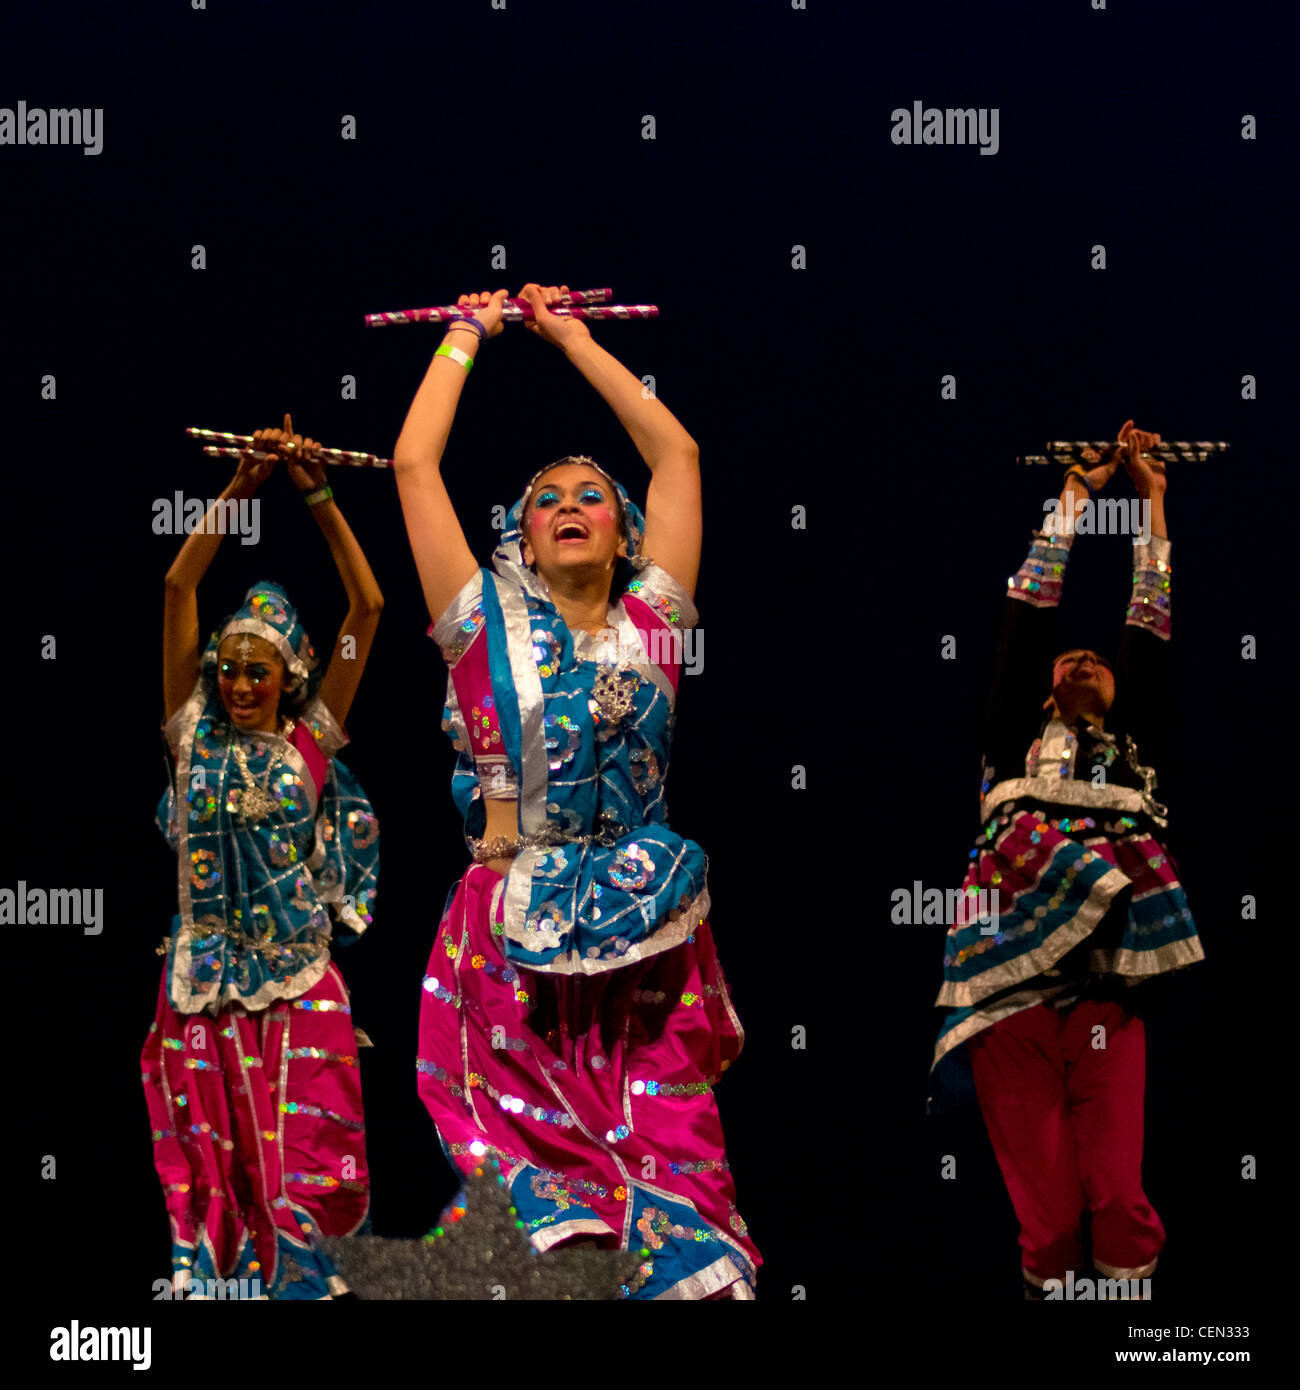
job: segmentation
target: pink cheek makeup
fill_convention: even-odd
[[[254,707],[260,708],[269,702],[272,693],[264,686],[255,686],[241,697],[251,701]],[[228,712],[233,712],[235,705],[235,691],[233,683],[219,682],[219,689],[223,702],[226,706]]]

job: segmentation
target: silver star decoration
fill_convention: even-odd
[[[640,1250],[604,1250],[590,1246],[560,1247],[538,1254],[511,1209],[510,1195],[489,1165],[482,1176],[465,1178],[465,1214],[457,1221],[444,1220],[440,1237],[407,1239],[366,1236],[323,1239],[321,1247],[360,1300],[591,1301],[614,1300],[642,1262]]]

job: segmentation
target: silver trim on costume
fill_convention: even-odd
[[[1070,919],[1057,928],[1034,949],[999,964],[968,981],[944,981],[935,1004],[941,1007],[969,1007],[1013,985],[1029,979],[1048,969],[1093,932],[1114,899],[1132,881],[1120,869],[1112,867],[1093,884],[1089,896]]]
[[[1132,977],[1147,977],[1187,966],[1206,958],[1199,937],[1190,937],[1167,943],[1153,950],[1137,951],[1118,949],[1111,951],[1095,951],[1091,953],[1090,966],[1094,971]]]
[[[457,637],[470,636],[461,631],[461,623],[481,604],[483,569],[476,569],[475,573],[457,593],[433,624],[431,636],[443,653],[449,667],[454,667],[469,646],[469,641],[460,651],[454,651]]]
[[[459,745],[457,749],[468,753],[477,760],[467,726],[459,705],[454,680],[449,671],[447,681],[447,694],[444,702],[451,715],[449,721],[452,725],[456,736],[455,743]]]
[[[1133,544],[1136,561],[1141,556],[1140,563],[1157,563],[1166,565],[1170,564],[1171,548],[1171,542],[1169,538],[1152,535],[1145,545],[1136,537]]]
[[[248,735],[267,741],[274,739],[282,742],[285,746],[281,756],[291,765],[307,793],[311,815],[314,821],[317,814],[319,797],[314,778],[301,751],[284,735],[258,732]]]
[[[975,1013],[947,1032],[937,1041],[931,1070],[952,1050],[964,1044],[980,1032],[1007,1017],[1055,997],[1070,987],[1073,982],[1062,982],[1051,986],[1019,991],[994,1005]]]
[[[672,575],[653,561],[641,569],[637,577],[654,593],[666,598],[678,609],[680,614],[678,622],[669,626],[685,629],[695,627],[699,620],[698,610],[684,588]],[[652,612],[659,612],[653,604],[648,604]]]
[[[1110,1266],[1097,1259],[1094,1254],[1093,1265],[1097,1272],[1107,1279],[1143,1279],[1148,1277],[1154,1272],[1159,1259],[1154,1259],[1144,1266],[1128,1268]]]
[[[527,918],[531,902],[534,868],[550,853],[549,848],[542,846],[530,846],[522,849],[514,858],[510,866],[510,872],[505,880],[504,905],[502,917],[505,933],[515,939],[510,931],[510,923],[522,924]]]
[[[655,1297],[654,1301],[677,1300],[700,1300],[729,1287],[735,1289],[738,1283],[746,1292],[732,1297],[752,1300],[754,1295],[748,1284],[744,1274],[729,1255],[723,1255],[711,1264],[679,1281]]]
[[[676,919],[667,921],[644,940],[632,944],[624,954],[608,959],[590,959],[572,948],[549,962],[525,964],[522,968],[541,974],[574,974],[593,975],[643,960],[680,945],[709,914],[711,904],[708,889],[704,888]],[[525,856],[521,855],[514,863],[507,891],[509,896],[516,891],[515,870]],[[531,884],[531,876],[527,877],[520,871],[518,881],[524,891],[521,896],[525,896]],[[528,944],[510,934],[510,917],[507,913],[506,932],[519,946]],[[540,851],[526,851],[535,857]]]
[[[254,618],[241,618],[228,623],[221,631],[218,646],[229,636],[244,634],[256,636],[275,646],[285,664],[286,668],[295,679],[287,688],[291,690],[310,676],[309,668],[295,652],[284,635],[276,628],[263,620]]]
[[[544,1253],[560,1240],[583,1234],[608,1235],[618,1240],[618,1232],[598,1217],[574,1218],[536,1229],[530,1233],[529,1238],[534,1248],[540,1253]]]
[[[1039,741],[1038,751],[1034,761],[1033,777],[1049,777],[1053,780],[1072,780],[1074,768],[1072,762],[1078,746],[1077,736],[1073,736],[1073,729],[1055,717],[1048,722]],[[1045,765],[1050,765],[1056,770],[1051,775],[1039,771]]]
[[[492,577],[503,615],[512,682],[517,698],[521,729],[520,763],[521,769],[518,817],[520,831],[529,835],[539,833],[547,823],[548,764],[543,723],[545,708],[540,676],[533,654],[532,633],[528,609],[523,595],[507,580],[497,575]]]
[[[313,720],[320,725],[322,733],[320,738],[316,738],[313,730],[313,740],[324,758],[329,760],[350,743],[350,738],[324,702],[317,696],[313,696],[296,717],[300,721],[305,721],[310,725]]]
[[[1136,789],[1107,784],[1099,787],[1088,781],[1055,777],[1026,777],[1006,780],[995,785],[981,801],[981,819],[987,819],[1000,804],[1026,798],[1055,804],[1134,813],[1146,812],[1143,793]]]

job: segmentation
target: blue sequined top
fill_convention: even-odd
[[[233,1002],[252,1010],[306,992],[322,977],[329,963],[331,940],[354,940],[370,923],[378,872],[378,821],[355,776],[333,756],[347,738],[319,699],[310,700],[293,727],[278,734],[241,732],[230,725],[218,699],[200,681],[189,701],[168,721],[164,731],[176,761],[176,786],[185,790],[179,814],[175,789],[170,787],[158,807],[158,825],[177,852],[179,908],[167,947],[170,1000],[179,1012],[215,1011]],[[333,926],[347,929],[337,939]]]
[[[483,833],[485,798],[517,799],[519,832],[536,840],[514,858],[499,901],[506,957],[536,971],[592,973],[621,966],[681,943],[707,914],[706,859],[701,846],[668,828],[665,786],[683,635],[698,616],[688,596],[665,571],[648,564],[610,609],[611,635],[572,634],[539,580],[478,570],[431,630],[451,670],[443,725],[459,753],[452,790],[470,836]]]

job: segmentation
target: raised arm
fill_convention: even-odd
[[[1088,470],[1077,466],[1067,473],[1054,511],[1049,511],[1042,528],[1035,531],[1028,554],[1016,574],[1008,580],[1001,630],[986,718],[986,750],[1001,750],[1025,740],[1026,730],[1043,717],[1043,691],[1049,683],[1051,658],[1060,650],[1057,614],[1066,568],[1075,538],[1074,525],[1078,508],[1107,483],[1119,465],[1119,450],[1115,450]],[[999,767],[999,778],[1007,773]]]
[[[1143,452],[1161,443],[1161,434],[1135,430],[1129,420],[1118,436],[1125,446],[1120,456],[1135,486],[1139,499],[1150,504],[1151,535],[1160,539],[1168,539],[1164,507],[1164,497],[1167,485],[1167,478],[1164,465]]]
[[[327,542],[347,594],[349,606],[317,695],[341,727],[345,723],[367,662],[383,606],[383,596],[364,553],[336,503],[326,477],[326,468],[318,459],[318,442],[293,434],[291,417],[286,413],[283,430],[274,442],[285,459],[291,481],[307,502]]]
[[[169,720],[191,695],[197,677],[200,648],[196,589],[221,545],[223,528],[217,523],[227,505],[251,498],[274,467],[277,460],[252,460],[250,449],[241,460],[235,476],[205,518],[203,527],[190,532],[165,577],[163,650],[164,654],[164,709]],[[256,432],[253,449],[257,449],[265,432]]]
[[[1133,586],[1116,663],[1117,719],[1137,741],[1142,762],[1161,766],[1168,752],[1166,734],[1170,724],[1173,689],[1171,651],[1171,552],[1164,507],[1167,480],[1163,464],[1141,452],[1160,442],[1160,435],[1134,431],[1127,438],[1123,461],[1143,505],[1149,504],[1150,536],[1135,538],[1133,552]]]
[[[457,405],[469,371],[453,352],[472,362],[481,345],[480,335],[466,325],[451,325],[434,357],[410,408],[394,451],[394,466],[407,532],[431,620],[435,623],[478,568],[467,542],[439,470]],[[502,289],[493,294],[461,295],[457,304],[472,308],[486,338],[501,332],[501,308],[508,291]]]
[[[611,407],[651,472],[646,508],[646,531],[641,548],[693,598],[698,575],[702,537],[702,504],[698,447],[695,441],[657,397],[644,392],[641,381],[592,338],[585,322],[551,315],[547,306],[556,302],[567,286],[543,288],[530,282],[519,293],[532,304],[535,318],[527,327],[558,346]]]

